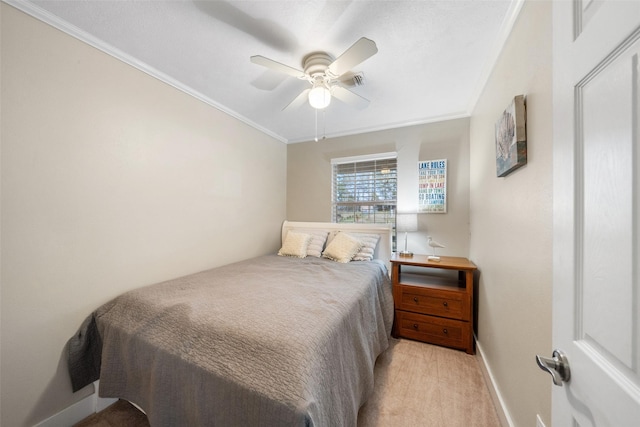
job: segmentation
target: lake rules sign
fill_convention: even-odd
[[[436,160],[422,161],[418,162],[419,180],[419,186],[418,213],[447,213],[446,193],[446,183],[447,161],[445,158],[440,160]]]

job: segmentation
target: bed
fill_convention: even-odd
[[[122,398],[136,404],[146,412],[152,426],[198,425],[240,426],[356,426],[359,409],[373,391],[373,370],[376,359],[388,346],[393,318],[393,301],[387,265],[391,251],[391,228],[385,225],[318,223],[285,221],[282,227],[282,246],[278,254],[270,254],[127,292],[95,310],[69,341],[69,370],[74,391],[100,378],[99,396]],[[360,247],[354,251],[345,241],[357,241]],[[340,241],[350,250],[336,250]],[[298,250],[307,251],[302,258]]]

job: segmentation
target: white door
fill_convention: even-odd
[[[553,3],[554,152],[554,225],[553,346],[567,354],[571,378],[560,387],[553,387],[553,427],[575,426],[624,427],[640,426],[640,89],[640,1],[560,0]]]

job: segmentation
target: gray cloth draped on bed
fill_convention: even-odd
[[[320,258],[290,258],[268,255],[191,275],[128,292],[97,309],[69,342],[69,367],[74,389],[78,389],[100,377],[100,396],[119,397],[135,402],[146,411],[152,426],[201,425],[234,426],[356,426],[358,410],[373,390],[373,368],[377,356],[387,348],[393,317],[393,300],[386,268],[379,262],[354,262],[342,264]]]

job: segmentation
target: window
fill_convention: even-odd
[[[332,204],[332,221],[339,223],[386,223],[395,224],[397,197],[397,161],[395,153],[385,153],[373,156],[362,156],[336,159],[332,159],[333,175]]]

